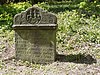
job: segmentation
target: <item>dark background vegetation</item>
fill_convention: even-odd
[[[71,1],[76,2],[85,1],[90,2],[94,2],[95,0],[4,0],[0,0],[0,4],[3,4],[13,2],[15,3],[22,2],[30,1],[30,3],[35,4],[39,2],[48,2],[61,1]],[[98,1],[100,0],[96,0],[97,1]]]

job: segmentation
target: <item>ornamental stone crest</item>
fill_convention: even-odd
[[[31,7],[27,9],[25,10],[27,11],[24,11],[16,15],[15,14],[14,20],[14,24],[56,24],[57,23],[57,19],[55,15],[49,12],[47,12],[43,10],[38,7],[33,7],[35,6]]]
[[[41,21],[41,15],[42,17],[40,10],[36,9],[33,9],[33,8],[27,12],[26,15],[27,22],[31,24],[38,23]]]

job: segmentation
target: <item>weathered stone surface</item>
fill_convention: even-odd
[[[55,52],[56,46],[55,48],[56,42],[55,44],[56,40],[55,35],[55,31],[51,30],[26,30],[28,31],[24,30],[17,30],[14,32],[16,32],[15,36],[16,44],[16,56],[18,59],[27,60],[31,62],[42,63],[50,62],[51,60],[51,62],[55,60]],[[51,33],[52,35],[52,36],[50,35]]]
[[[57,19],[55,15],[49,12],[44,11],[41,9],[37,7],[31,7],[29,8],[25,11],[16,15],[14,18],[14,24],[56,24],[57,23]]]
[[[56,49],[56,33],[57,23],[56,25],[57,21],[56,16],[48,12],[46,12],[41,9],[37,7],[32,7],[23,12],[19,14],[15,15],[14,19],[14,23],[13,27],[15,31],[15,43],[16,55],[16,59],[19,59],[32,62],[37,63],[50,63],[55,61]]]

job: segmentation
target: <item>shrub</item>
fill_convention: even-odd
[[[5,4],[1,6],[0,7],[0,29],[5,30],[12,30],[13,18],[15,14],[20,13],[20,12],[25,10],[26,9],[32,5],[27,2],[21,2],[16,4],[11,3],[9,4]]]
[[[58,26],[59,24],[58,28],[59,26],[58,30],[57,37],[58,44],[63,44],[68,47],[70,45],[72,46],[78,43],[85,42],[100,43],[100,32],[99,28],[100,30],[100,26],[99,22],[100,24],[100,19],[99,17],[95,18],[93,17],[95,16],[92,16],[89,18],[84,17],[84,15],[81,17],[78,13],[77,11],[73,11],[69,12],[71,11],[67,11],[63,13],[60,13],[56,16],[58,16]]]
[[[75,8],[74,6],[76,5],[72,4],[71,3],[71,2],[64,3],[60,2],[54,4],[50,4],[43,2],[45,3],[39,3],[38,6],[43,8],[44,9],[48,11],[50,11],[54,13],[56,13],[58,20],[58,24],[57,39],[57,48],[61,50],[61,49],[66,50],[70,50],[76,48],[74,47],[83,43],[84,42],[95,43],[99,44],[97,43],[100,43],[100,19],[99,15],[97,15],[99,11],[98,11],[97,7],[93,6],[92,4],[93,4],[95,3],[91,3],[91,4],[92,7],[86,7],[89,6],[88,3],[84,2],[77,4]],[[83,10],[85,10],[88,12],[83,13]],[[92,8],[96,8],[95,10],[97,11],[91,11],[95,9]],[[60,8],[62,9],[58,11],[59,8]],[[90,12],[95,12],[93,13],[88,13]],[[65,7],[68,7],[66,10]],[[55,12],[56,10],[57,8],[57,12]]]

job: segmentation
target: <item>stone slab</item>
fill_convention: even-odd
[[[27,9],[27,10],[15,15],[14,19],[14,23],[13,26],[12,26],[15,32],[15,45],[16,55],[16,59],[20,59],[22,60],[31,62],[36,63],[42,63],[42,64],[46,63],[50,63],[55,61],[56,51],[56,37],[57,21],[57,17],[53,14],[49,12],[47,12],[41,9],[42,8],[34,7],[34,6]]]

